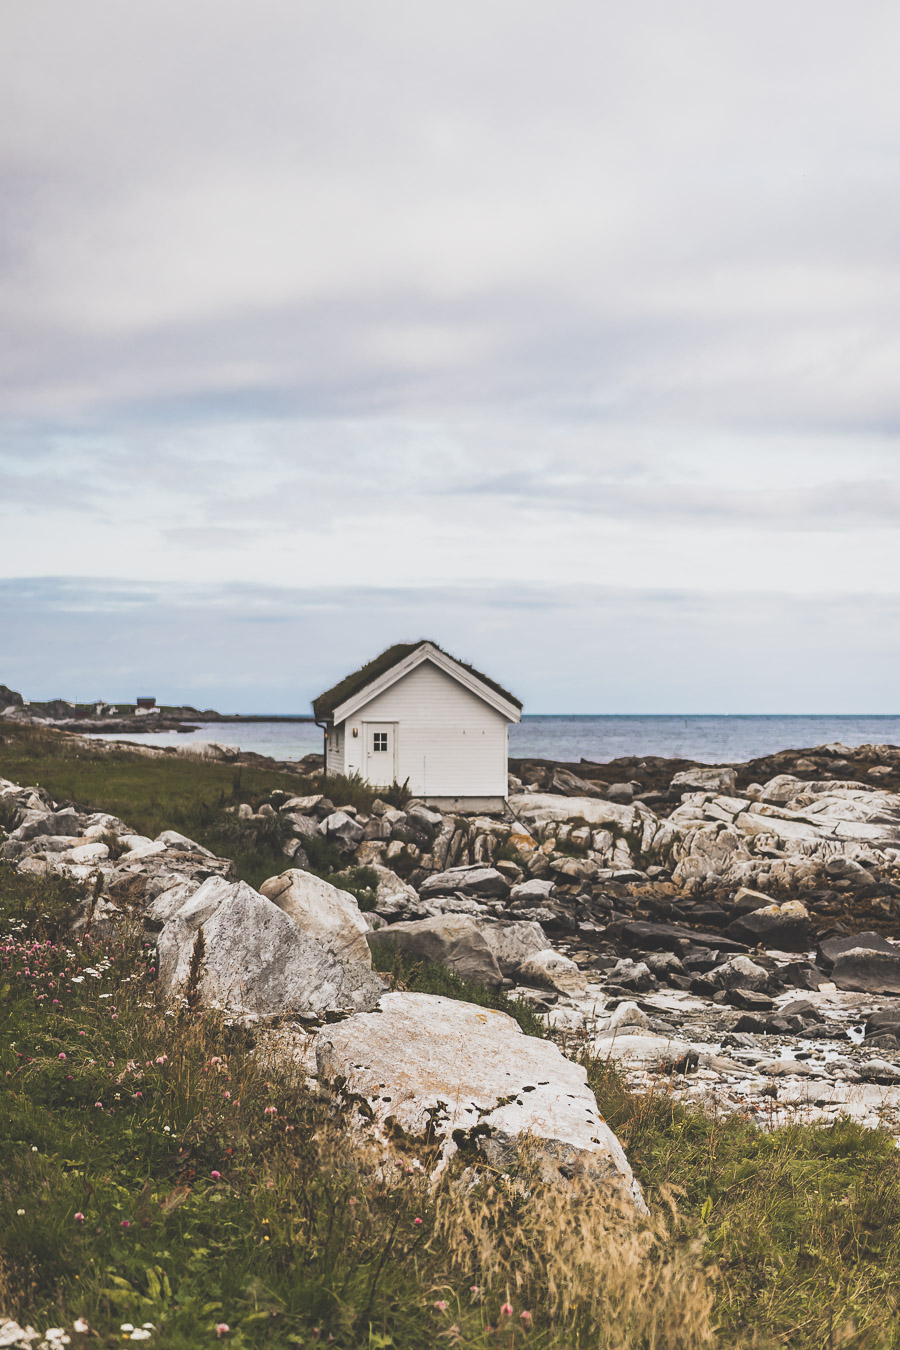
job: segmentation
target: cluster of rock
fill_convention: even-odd
[[[0,848],[0,857],[28,873],[64,875],[89,885],[74,927],[110,935],[130,927],[155,934],[160,988],[174,1003],[209,1006],[265,1026],[277,1025],[282,1061],[298,1058],[359,1112],[359,1120],[389,1143],[400,1131],[412,1140],[440,1141],[434,1168],[439,1172],[459,1148],[499,1166],[525,1137],[537,1142],[549,1176],[568,1178],[578,1173],[619,1186],[642,1209],[643,1201],[622,1149],[600,1117],[583,1069],[567,1060],[554,1044],[527,1037],[507,1014],[429,995],[392,994],[372,967],[370,941],[377,933],[352,896],[305,870],[292,867],[257,890],[231,878],[231,865],[175,831],[164,831],[155,841],[137,835],[115,817],[57,804],[43,791],[0,781],[0,808],[11,825]],[[530,931],[502,947],[507,969],[547,946],[536,924],[512,923],[511,929]],[[448,924],[463,925],[461,952],[475,923],[465,916],[449,915]],[[498,984],[503,980],[493,948],[481,944]]]
[[[170,998],[216,1006],[246,1018],[288,1018],[294,1030],[280,1031],[279,1055],[336,1082],[384,1138],[424,1131],[441,1142],[441,1167],[455,1147],[478,1147],[496,1161],[523,1132],[541,1137],[557,1171],[613,1175],[632,1191],[627,1165],[599,1118],[582,1072],[551,1043],[526,1038],[506,1015],[426,995],[388,994],[370,956],[376,946],[409,962],[426,961],[529,1002],[560,1045],[618,1060],[636,1084],[666,1073],[675,1092],[775,1123],[800,1112],[807,1118],[847,1115],[900,1128],[900,950],[891,940],[900,886],[900,750],[833,746],[743,767],[685,767],[666,778],[661,760],[631,779],[605,783],[556,767],[511,779],[510,811],[502,817],[442,813],[414,801],[401,810],[376,799],[366,814],[321,792],[298,797],[275,791],[265,803],[233,808],[248,827],[266,831],[277,820],[288,868],[256,890],[233,880],[229,864],[173,831],[146,840],[112,817],[56,805],[42,792],[0,783],[0,803],[17,814],[0,853],[27,871],[65,873],[91,886],[77,923],[105,933],[133,923],[156,935],[160,982]],[[312,839],[328,841],[342,868],[365,868],[373,908],[362,914],[354,896],[309,871]],[[778,770],[757,782],[752,767]]]

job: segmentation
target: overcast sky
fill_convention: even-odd
[[[871,0],[640,3],[342,0],[6,0],[0,25],[0,680],[33,696],[132,697],[139,692],[244,710],[305,711],[312,694],[391,642],[428,635],[498,678],[537,712],[895,712],[900,633],[900,80],[900,8]]]

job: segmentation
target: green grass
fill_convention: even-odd
[[[832,1126],[791,1126],[765,1132],[743,1117],[712,1118],[674,1102],[666,1093],[632,1094],[613,1065],[591,1062],[588,1076],[606,1119],[619,1137],[652,1205],[673,1192],[682,1216],[702,1226],[704,1263],[718,1274],[717,1310],[727,1339],[754,1330],[774,1345],[794,1347],[876,1347],[900,1345],[900,1162],[893,1138],[886,1131],[869,1129],[844,1119]]]

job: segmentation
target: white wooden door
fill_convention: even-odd
[[[374,785],[388,786],[393,783],[396,777],[396,723],[363,723],[363,729],[365,740],[365,778]]]

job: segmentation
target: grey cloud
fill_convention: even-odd
[[[4,654],[0,680],[34,697],[127,698],[151,683],[159,698],[238,710],[307,711],[310,697],[392,641],[431,636],[513,688],[532,712],[886,712],[896,705],[893,675],[900,652],[900,598],[859,593],[816,598],[761,591],[715,596],[699,592],[602,586],[552,587],[335,588],[330,591],[256,585],[198,586],[125,585],[100,578],[38,579],[0,583],[0,626],[16,633],[16,644]],[[853,649],[854,663],[821,660],[820,652]],[[867,670],[864,686],[856,679],[859,668]]]

